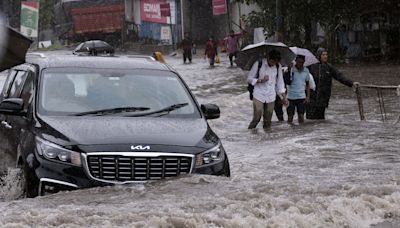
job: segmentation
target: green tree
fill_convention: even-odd
[[[40,4],[39,13],[39,29],[41,30],[52,29],[54,25],[54,1],[42,0],[38,0]]]
[[[292,45],[311,47],[311,32],[313,23],[320,23],[326,31],[334,31],[337,25],[343,20],[353,19],[357,15],[357,10],[362,0],[280,0],[282,5],[282,14],[284,22],[284,41]],[[249,4],[255,3],[261,7],[261,12],[253,12],[243,19],[249,27],[263,27],[272,35],[276,29],[276,0],[238,0],[236,1]],[[302,34],[304,34],[304,38],[300,39]]]

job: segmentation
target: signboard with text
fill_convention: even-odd
[[[169,3],[162,3],[164,4],[160,4],[160,9],[162,18],[163,17],[167,17],[171,16],[171,12]]]
[[[21,33],[28,37],[38,37],[38,31],[39,11],[39,2],[33,2],[26,1],[21,3],[21,25],[20,27]]]
[[[173,0],[141,0],[141,20],[143,21],[157,23],[166,24],[170,24],[170,20],[172,20],[172,24],[176,24],[175,17],[175,1]],[[170,11],[169,14],[171,16],[167,16],[168,12],[165,12],[166,8],[166,4],[169,4]],[[161,4],[163,7],[163,14],[161,11]]]
[[[219,15],[226,14],[227,12],[227,7],[226,0],[213,0],[213,15]]]
[[[165,44],[172,44],[171,28],[168,26],[162,26],[161,29],[160,40]]]

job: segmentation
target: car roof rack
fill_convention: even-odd
[[[42,53],[38,53],[32,52],[33,53],[28,53],[27,52],[26,57],[34,57],[47,58],[47,56],[46,55]]]
[[[143,55],[126,55],[126,57],[131,58],[143,58],[151,60],[154,60],[155,62],[155,58],[151,56]]]

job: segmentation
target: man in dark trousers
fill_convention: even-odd
[[[332,82],[332,78],[349,87],[357,86],[359,83],[346,78],[345,76],[330,64],[328,62],[328,52],[323,48],[318,48],[316,55],[320,62],[309,66],[309,70],[313,77],[316,85],[316,89],[311,92],[310,103],[306,107],[306,119],[325,119],[325,109],[328,107],[331,94]]]
[[[276,116],[277,117],[279,121],[284,121],[283,104],[281,99],[277,94],[276,97],[276,101],[275,99],[274,109]],[[278,63],[280,66],[280,68],[282,68],[281,63],[280,65],[281,57],[280,52],[277,58],[278,62]]]
[[[192,40],[189,35],[189,33],[185,33],[185,35],[184,39],[183,39],[181,44],[183,51],[183,62],[186,63],[186,59],[188,59],[190,64],[192,61],[192,50],[193,44]]]

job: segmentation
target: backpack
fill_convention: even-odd
[[[249,92],[249,99],[252,100],[253,100],[253,96],[254,86],[252,84],[248,83],[247,89]],[[258,62],[258,68],[256,76],[257,80],[259,77],[260,68],[262,67],[262,59],[259,59]],[[276,64],[277,72],[277,77],[275,78],[278,78],[279,72],[279,64]]]
[[[284,83],[287,85],[291,85],[291,83],[293,79],[294,72],[292,71],[291,67],[288,67],[287,73],[286,71],[283,75]]]

